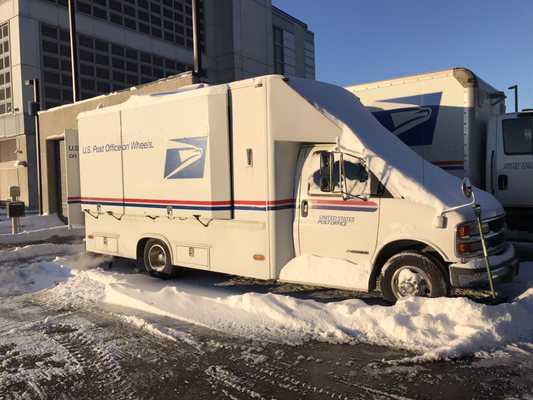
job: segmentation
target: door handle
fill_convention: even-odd
[[[508,176],[506,175],[498,175],[498,188],[499,190],[503,190],[507,189],[508,183]]]
[[[302,217],[307,217],[308,215],[308,211],[309,207],[308,202],[307,200],[302,200],[301,205],[301,213]]]

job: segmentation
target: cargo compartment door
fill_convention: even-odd
[[[119,108],[114,107],[103,109],[96,112],[81,114],[78,118],[79,162],[80,178],[81,210],[95,218],[99,215],[104,214],[119,216],[124,213],[123,171],[122,152],[123,144],[121,132],[121,121]]]
[[[228,96],[226,87],[200,89],[184,93],[161,93],[130,100],[123,104],[122,111],[124,179],[124,192],[125,210],[128,215],[156,217],[182,218],[191,217],[221,219],[232,219],[229,136],[228,113]]]
[[[345,180],[345,196],[341,192],[341,184],[339,170],[341,163],[341,153],[334,152],[332,192],[326,192],[321,189],[320,155],[328,149],[321,147],[307,149],[298,188],[299,192],[297,212],[295,216],[296,229],[298,230],[296,251],[298,255],[313,255],[346,260],[353,264],[343,282],[331,282],[338,286],[343,286],[367,290],[370,271],[370,261],[376,245],[379,216],[379,198],[366,197],[370,190],[370,175],[360,160],[347,154],[342,154],[342,162]],[[324,265],[324,267],[332,268],[329,274],[335,274],[334,266]],[[340,269],[339,274],[347,274],[347,269]],[[323,275],[326,271],[316,271],[317,274]],[[323,285],[330,285],[327,281]]]

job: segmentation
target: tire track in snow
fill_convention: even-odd
[[[283,371],[291,367],[273,359],[270,362],[271,367],[262,366],[245,363],[247,368],[256,372],[254,373],[247,372],[253,379],[267,383],[280,389],[288,391],[298,395],[300,397],[305,397],[311,395],[314,397],[321,396],[332,399],[347,400],[354,398],[340,393],[330,388],[315,385],[305,380],[299,379],[294,376]]]
[[[41,399],[49,399],[61,394],[62,398],[78,398],[94,392],[94,398],[134,399],[138,397],[127,375],[123,371],[119,362],[123,356],[122,351],[115,344],[116,338],[110,333],[74,312],[55,309],[46,304],[36,305],[34,295],[25,295],[1,303],[0,309],[3,325],[0,335],[0,399],[22,398]],[[106,317],[98,315],[97,319],[105,325],[110,323]],[[79,382],[92,382],[89,389],[79,386]]]
[[[225,366],[208,366],[205,372],[208,377],[208,381],[210,382],[214,389],[216,389],[218,384],[223,386],[222,392],[228,397],[234,399],[239,399],[228,391],[233,390],[238,394],[242,393],[251,398],[263,400],[264,399],[266,400],[266,397],[259,393],[249,388],[246,384],[242,383],[242,380],[231,372],[227,370]]]
[[[115,358],[106,348],[106,346],[98,342],[90,335],[84,332],[78,327],[67,324],[60,323],[51,325],[47,328],[45,332],[52,339],[64,347],[81,368],[84,379],[90,376],[90,380],[94,382],[96,392],[104,396],[111,396],[116,399],[126,399],[137,398],[135,391],[128,378],[122,371],[120,364]]]

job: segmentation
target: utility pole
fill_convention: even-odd
[[[193,74],[198,78],[202,78],[202,63],[201,54],[200,31],[200,23],[199,6],[200,0],[192,0],[192,18],[193,40],[193,45],[194,65]]]
[[[35,120],[35,137],[36,159],[36,172],[37,176],[38,196],[38,208],[40,216],[43,212],[42,197],[42,187],[41,164],[40,136],[39,119],[38,111],[40,110],[40,92],[39,79],[31,79],[25,81],[25,86],[33,86],[33,102],[29,102],[29,108],[28,113],[34,116]]]
[[[515,112],[518,112],[518,85],[515,85],[508,87],[508,90],[514,90],[515,109]]]
[[[79,90],[78,67],[77,37],[76,25],[75,8],[75,4],[74,0],[68,0],[69,26],[70,43],[71,59],[72,83],[72,88],[73,102],[77,102],[79,99]]]

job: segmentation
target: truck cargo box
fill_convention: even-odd
[[[83,113],[79,115],[81,201],[83,210],[94,215],[104,213],[120,218],[125,213],[129,215],[142,215],[153,218],[162,216],[215,218],[228,219],[232,217],[230,193],[230,156],[228,134],[227,89],[224,85],[215,88],[207,87],[185,92],[181,91],[138,96],[133,96],[125,103],[115,106]]]

